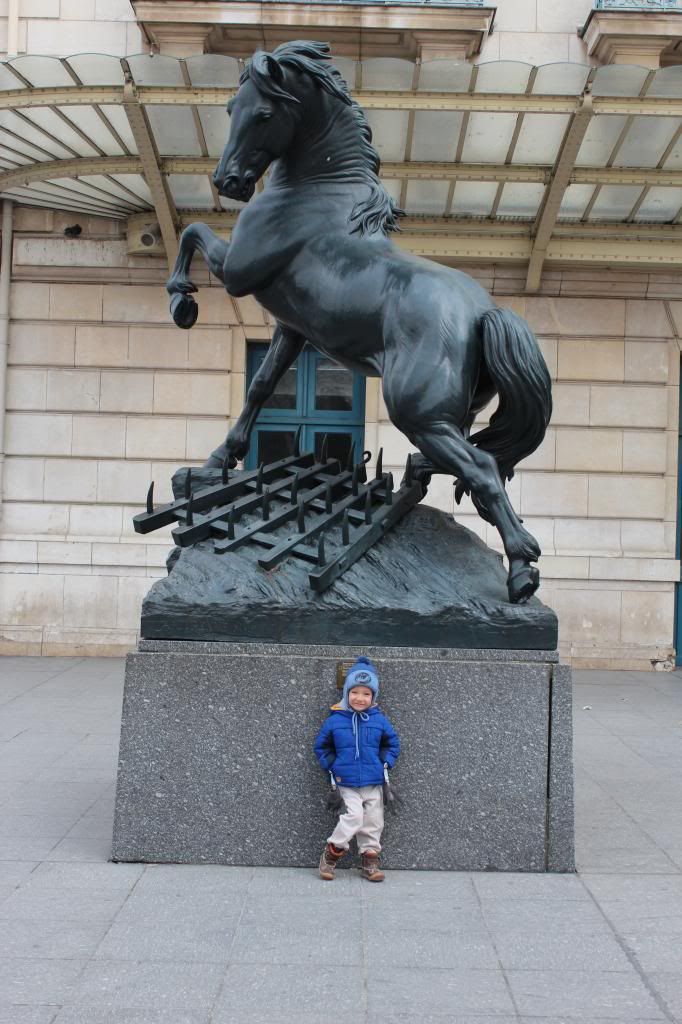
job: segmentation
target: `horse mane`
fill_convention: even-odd
[[[326,43],[311,41],[292,41],[281,44],[271,53],[258,50],[246,64],[240,78],[240,84],[250,77],[262,93],[276,101],[288,103],[299,103],[298,99],[283,88],[284,76],[281,67],[286,67],[309,76],[323,90],[350,107],[359,132],[361,156],[365,162],[370,181],[370,195],[366,200],[356,203],[349,219],[355,225],[351,233],[369,234],[399,230],[398,218],[405,213],[397,207],[379,179],[380,159],[372,144],[372,131],[363,110],[351,96],[347,85],[338,70],[331,64],[330,47]]]

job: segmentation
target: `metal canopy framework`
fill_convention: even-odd
[[[535,67],[509,60],[475,65],[440,59],[419,64],[385,57],[356,62],[340,57],[336,62],[368,116],[380,156],[384,185],[408,213],[399,245],[443,261],[527,262],[527,290],[537,290],[545,263],[664,267],[682,267],[682,65],[654,71],[636,66],[613,65],[597,68],[565,62]],[[196,218],[229,232],[241,204],[217,197],[210,178],[228,134],[227,101],[237,88],[241,62],[228,56],[209,54],[183,59],[143,55],[121,59],[100,54],[82,54],[65,59],[25,56],[0,64],[0,193],[21,203],[117,218],[149,213],[158,221],[169,259],[174,257],[178,228]]]

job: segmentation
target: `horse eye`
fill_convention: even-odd
[[[269,120],[272,116],[272,112],[268,110],[261,110],[258,115],[260,120],[265,121]]]

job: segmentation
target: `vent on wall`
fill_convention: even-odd
[[[128,219],[127,242],[127,250],[129,255],[151,255],[156,256],[163,255],[165,250],[158,222],[150,218],[132,217]]]

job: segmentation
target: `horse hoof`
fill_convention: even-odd
[[[514,567],[510,573],[507,582],[509,599],[512,604],[525,604],[537,590],[540,584],[540,574],[537,568],[527,563],[521,563],[518,567]]]
[[[176,325],[184,329],[190,329],[196,322],[198,315],[198,306],[196,302],[190,295],[184,294],[177,294],[173,296],[170,305],[170,311],[173,319]]]

